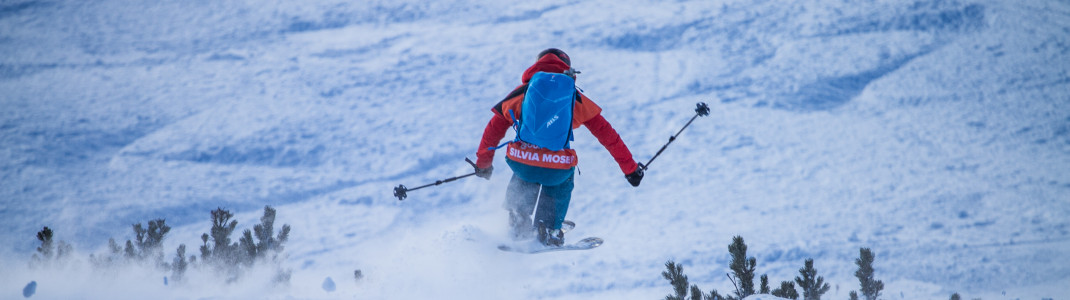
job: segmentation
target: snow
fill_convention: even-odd
[[[807,257],[833,287],[826,299],[845,299],[857,286],[854,261],[861,246],[875,251],[876,278],[885,281],[884,299],[946,299],[955,292],[967,299],[1042,299],[1070,295],[1070,102],[1070,6],[1064,1],[933,0],[911,1],[541,1],[268,1],[18,1],[0,2],[0,208],[0,298],[14,297],[33,281],[37,298],[135,298],[147,294],[176,298],[503,298],[576,299],[662,298],[673,290],[660,274],[669,259],[682,264],[694,285],[728,293],[728,243],[741,235],[772,284],[795,278]],[[579,225],[565,239],[599,236],[607,240],[599,249],[527,255],[498,251],[496,245],[507,238],[501,201],[510,172],[499,154],[492,180],[473,178],[411,192],[404,202],[391,197],[394,185],[416,186],[467,173],[491,106],[519,83],[520,74],[547,46],[564,49],[581,72],[577,84],[598,103],[639,162],[645,162],[693,115],[696,102],[709,103],[711,116],[699,118],[653,163],[640,188],[629,186],[611,157],[587,130],[576,130],[580,169],[568,217]],[[163,284],[169,273],[136,266],[102,275],[88,264],[88,255],[105,253],[108,238],[133,239],[129,225],[164,217],[173,228],[163,245],[169,260],[179,243],[195,250],[209,226],[209,211],[220,206],[235,212],[239,230],[253,227],[266,204],[278,209],[277,226],[292,225],[284,265],[294,270],[289,286],[271,287],[269,270],[225,286],[210,274],[189,274],[190,282]],[[45,225],[76,248],[71,262],[60,269],[32,269],[26,265],[38,244],[33,235]]]

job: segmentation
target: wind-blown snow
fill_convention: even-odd
[[[741,235],[773,285],[795,277],[807,257],[834,288],[824,297],[841,300],[857,287],[854,261],[861,246],[873,249],[885,299],[945,299],[956,291],[966,298],[1059,298],[1070,290],[1070,86],[1070,4],[1053,0],[791,1],[457,1],[31,1],[0,2],[0,199],[1,249],[0,295],[14,295],[36,280],[36,298],[137,298],[148,293],[183,298],[350,298],[615,299],[662,298],[673,290],[660,274],[667,259],[682,263],[693,284],[729,294],[727,244]],[[521,72],[547,47],[563,48],[582,73],[577,84],[601,106],[638,161],[645,162],[692,116],[695,102],[709,102],[712,115],[697,119],[652,165],[639,189],[628,185],[611,157],[587,130],[578,130],[574,145],[582,161],[568,218],[579,225],[565,239],[599,236],[607,242],[595,250],[522,255],[494,249],[506,236],[502,198],[510,173],[499,154],[491,181],[473,178],[413,192],[401,203],[391,196],[394,185],[415,186],[468,172],[491,106],[519,83]],[[266,204],[278,209],[277,223],[293,226],[284,264],[294,270],[290,286],[266,288],[268,275],[221,287],[204,278],[184,285],[163,285],[163,272],[135,269],[99,277],[86,261],[90,253],[104,253],[108,238],[132,239],[130,225],[162,217],[174,228],[163,245],[169,260],[180,243],[193,255],[209,225],[209,211],[221,206],[235,212],[239,229],[251,228]],[[26,268],[42,225],[75,247],[75,262],[59,271]],[[327,277],[336,285],[332,292],[322,288]]]

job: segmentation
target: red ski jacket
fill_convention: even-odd
[[[536,72],[544,72],[563,73],[571,67],[554,55],[545,55],[523,73],[522,78],[523,84],[514,89],[508,96],[491,109],[495,113],[485,128],[477,154],[477,168],[489,168],[492,164],[495,153],[491,148],[496,147],[512,125],[513,121],[509,111],[519,112],[526,89],[526,84]],[[600,115],[601,108],[580,92],[580,96],[574,107],[572,125],[574,129],[583,124],[612,155],[624,174],[630,174],[638,168],[638,164],[634,160],[630,151],[619,135],[606,119]],[[521,142],[510,144],[510,158],[518,162],[542,167],[557,168],[565,168],[576,165],[575,151],[571,149],[566,149],[549,154],[564,157],[560,162],[555,159],[554,164],[541,164],[536,161],[527,161],[523,160],[526,156],[520,154],[532,147]],[[546,155],[550,150],[542,149],[546,151],[536,152]]]

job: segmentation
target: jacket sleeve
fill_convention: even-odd
[[[509,128],[511,122],[501,115],[496,113],[491,119],[486,126],[477,153],[477,159],[476,166],[479,168],[487,168],[492,166],[495,150],[491,150],[490,148],[498,146],[498,144],[505,135]]]
[[[638,168],[638,164],[634,160],[630,151],[619,135],[606,119],[600,114],[585,122],[584,124],[603,146],[607,149],[618,164],[624,174],[629,174],[633,172]]]

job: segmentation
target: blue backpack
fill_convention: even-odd
[[[517,120],[514,114],[514,127],[517,132],[517,139],[532,144],[554,151],[569,148],[569,142],[573,140],[572,133],[573,106],[576,94],[575,80],[566,74],[558,73],[536,72],[530,80],[521,108],[522,112],[520,120]]]

